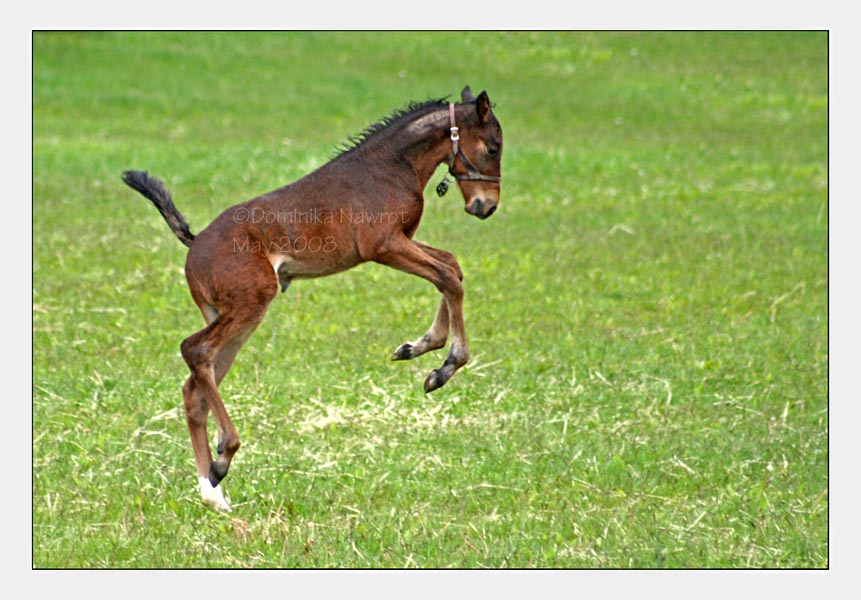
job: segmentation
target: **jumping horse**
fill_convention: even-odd
[[[241,442],[218,389],[239,351],[262,320],[279,287],[285,291],[292,280],[332,275],[370,260],[418,276],[432,283],[443,297],[428,333],[395,349],[392,360],[411,359],[444,346],[451,331],[450,352],[441,367],[430,372],[423,385],[426,393],[441,387],[468,361],[469,354],[462,312],[463,274],[453,254],[413,240],[425,205],[423,191],[439,165],[447,161],[449,173],[436,189],[443,196],[453,176],[464,198],[466,212],[483,220],[492,215],[499,205],[502,145],[502,130],[485,91],[475,97],[467,86],[461,93],[461,104],[438,100],[414,103],[374,124],[349,142],[332,160],[297,181],[225,210],[197,235],[193,234],[162,182],[141,171],[124,171],[123,181],[154,203],[178,239],[188,247],[185,271],[191,295],[207,325],[181,342],[181,353],[191,372],[182,391],[203,502],[213,510],[230,511],[220,485]],[[206,426],[210,410],[218,430],[217,457],[213,462]]]

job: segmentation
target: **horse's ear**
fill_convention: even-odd
[[[475,101],[476,99],[471,90],[469,86],[466,86],[461,93],[462,103],[469,103]]]
[[[491,111],[491,106],[489,98],[486,91],[482,91],[476,100],[476,108],[480,123],[487,123],[490,117]]]

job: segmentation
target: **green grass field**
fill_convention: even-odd
[[[460,568],[828,568],[828,161],[828,37],[823,32],[321,33],[38,33],[33,34],[33,489],[33,566],[39,568],[455,567]],[[505,132],[501,209],[487,222],[467,216],[457,191],[439,200],[429,186],[418,239],[455,253],[465,273],[465,316],[473,360],[442,389],[426,397],[421,382],[443,360],[440,352],[397,364],[387,358],[398,345],[425,332],[439,300],[429,283],[374,264],[332,277],[298,282],[277,298],[221,388],[244,443],[224,484],[235,511],[227,516],[210,512],[200,502],[180,391],[187,374],[178,344],[203,323],[185,287],[183,248],[151,205],[121,183],[123,169],[145,169],[163,179],[196,232],[223,209],[296,179],[327,160],[349,136],[409,101],[458,94],[465,84],[489,93]]]

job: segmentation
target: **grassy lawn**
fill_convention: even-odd
[[[828,564],[828,291],[827,34],[818,32],[336,33],[35,33],[33,35],[33,236],[41,242],[33,249],[33,567],[263,567],[826,568]],[[423,377],[443,360],[440,352],[396,364],[387,358],[398,345],[422,334],[433,319],[439,296],[426,281],[370,264],[333,277],[295,282],[273,305],[220,389],[244,443],[224,484],[235,512],[220,516],[201,505],[180,391],[188,372],[178,350],[182,339],[203,326],[182,274],[185,252],[152,206],[121,183],[123,169],[143,169],[163,179],[196,232],[225,208],[296,179],[328,160],[347,138],[409,101],[457,94],[465,84],[488,91],[505,132],[501,209],[485,222],[465,215],[458,191],[438,199],[429,185],[419,240],[455,253],[465,273],[465,316],[473,360],[443,388],[429,396],[422,392]]]

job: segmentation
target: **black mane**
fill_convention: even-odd
[[[448,106],[448,98],[430,99],[420,102],[411,102],[404,108],[396,110],[389,115],[370,125],[358,135],[348,137],[347,141],[338,148],[335,158],[342,156],[356,149],[373,137],[395,124],[413,117],[430,109]]]

